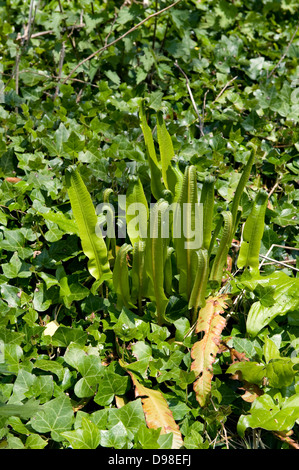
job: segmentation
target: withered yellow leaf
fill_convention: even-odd
[[[171,410],[170,410],[166,400],[160,391],[150,389],[139,383],[134,375],[128,371],[135,387],[135,395],[141,397],[143,409],[147,425],[150,428],[156,429],[161,428],[161,434],[173,433],[172,449],[180,449],[183,445],[183,440],[178,426],[173,417]]]
[[[56,331],[57,330],[59,326],[58,322],[54,320],[55,321],[50,321],[46,326],[45,330],[43,331],[43,335],[53,336]]]
[[[191,368],[195,373],[197,378],[193,385],[197,400],[201,406],[205,406],[206,402],[211,390],[211,383],[213,376],[213,366],[219,346],[221,333],[226,323],[225,318],[220,315],[224,310],[228,296],[225,295],[217,297],[212,297],[206,300],[206,305],[199,312],[196,328],[196,333],[204,332],[204,337],[193,345],[191,352],[191,356],[193,360]]]

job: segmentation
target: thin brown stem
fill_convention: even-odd
[[[235,77],[231,79],[231,80],[227,82],[220,92],[212,103],[213,104],[217,101],[224,92],[230,85],[235,80],[239,77],[237,76],[235,76]]]

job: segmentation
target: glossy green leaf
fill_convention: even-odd
[[[43,439],[40,435],[32,433],[27,437],[25,444],[25,447],[31,449],[42,449],[46,447],[48,443],[47,440]]]
[[[267,207],[268,195],[266,192],[261,190],[257,195],[251,212],[246,221],[243,229],[241,245],[237,264],[238,268],[250,267],[254,269],[257,269],[259,265],[259,256],[264,227],[265,212]]]
[[[278,403],[268,394],[264,394],[256,399],[253,403],[250,412],[250,414],[241,416],[238,422],[237,429],[239,434],[243,437],[247,428],[260,428],[272,431],[288,431],[294,426],[295,422],[299,417],[299,393],[285,399],[282,403]]]
[[[140,340],[144,339],[149,332],[149,326],[146,322],[141,319],[139,315],[136,315],[129,310],[124,307],[121,312],[113,329],[117,337],[118,337],[123,341],[127,342],[133,339]]]
[[[161,199],[154,206],[151,210],[150,217],[150,233],[146,243],[146,269],[150,280],[149,285],[149,297],[156,302],[158,323],[161,324],[165,321],[165,312],[168,301],[164,289],[164,268],[167,255],[168,233],[163,231],[165,225],[163,222],[166,212],[168,208],[168,204],[165,200]]]
[[[129,435],[134,436],[140,427],[145,424],[145,419],[142,407],[141,399],[136,399],[126,404],[122,407],[118,409],[111,409],[109,415],[109,426],[114,427],[119,423],[123,424]]]
[[[82,416],[81,427],[73,431],[62,432],[61,435],[68,440],[70,444],[73,449],[95,449],[99,446],[101,439],[100,429],[90,420]]]
[[[139,112],[140,118],[140,125],[142,130],[147,151],[149,166],[151,174],[151,191],[156,200],[160,199],[165,188],[162,182],[162,174],[160,166],[160,162],[158,162],[152,133],[150,128],[148,125],[145,114],[144,107],[143,103],[141,103]]]
[[[278,316],[286,314],[287,312],[296,310],[299,305],[298,288],[299,290],[299,279],[286,276],[283,282],[280,282],[276,287],[274,295],[273,294],[274,304],[270,307],[264,307],[260,301],[253,303],[249,311],[246,325],[247,331],[250,335],[255,336],[259,333],[259,331],[267,325]]]
[[[139,178],[132,177],[129,184],[126,196],[126,214],[127,230],[132,246],[136,243],[147,238],[147,223],[149,215],[148,205],[141,182]]]
[[[196,167],[192,166],[188,166],[185,171],[183,182],[181,190],[174,214],[173,231],[173,242],[175,249],[178,269],[180,274],[179,285],[180,294],[189,300],[195,276],[197,264],[197,259],[193,257],[193,253],[201,247],[202,243],[202,214],[201,207],[198,202]]]
[[[197,257],[197,263],[196,274],[190,297],[188,305],[189,309],[194,308],[194,314],[193,323],[196,319],[197,313],[199,308],[204,307],[205,304],[206,290],[208,280],[209,270],[209,265],[208,254],[207,250],[199,250],[193,255]]]
[[[132,283],[132,287],[131,294],[133,303],[137,301],[138,307],[140,312],[141,308],[142,300],[145,294],[147,286],[148,280],[146,271],[145,256],[146,242],[140,241],[135,244],[133,250],[133,258],[131,274]]]
[[[124,395],[126,391],[128,385],[129,377],[127,376],[122,376],[106,369],[104,373],[98,382],[98,390],[96,396],[94,397],[94,401],[101,406],[105,406],[110,404],[113,400],[115,395]]]
[[[30,424],[35,431],[42,433],[46,433],[51,432],[52,439],[56,441],[60,441],[61,439],[60,433],[71,428],[73,421],[73,415],[74,415],[70,399],[67,395],[61,395],[51,400],[43,405],[41,411],[39,411],[30,419]]]
[[[173,195],[179,194],[180,189],[182,182],[183,176],[179,170],[174,168],[176,167],[173,162],[174,154],[175,156],[172,142],[171,137],[166,127],[163,116],[160,112],[157,115],[157,133],[160,153],[162,173],[163,181],[167,189],[171,191]]]
[[[220,285],[222,279],[223,271],[225,265],[227,260],[228,250],[229,252],[232,237],[233,225],[233,218],[231,213],[229,211],[220,213],[223,217],[224,223],[222,234],[219,245],[217,249],[216,255],[213,262],[210,274],[210,280],[215,281]]]
[[[249,178],[253,164],[255,160],[256,149],[254,145],[255,144],[251,144],[252,150],[251,148],[251,153],[242,173],[241,177],[238,184],[233,200],[231,210],[232,215],[232,219],[233,231],[236,229],[236,225],[239,208],[240,200],[246,184]]]
[[[206,179],[204,180],[201,194],[200,203],[203,204],[203,248],[208,250],[210,246],[211,240],[211,236],[213,221],[214,199],[215,194],[214,193],[214,183],[215,179],[212,177],[206,177]]]
[[[67,173],[67,179],[68,191],[74,216],[78,226],[83,252],[88,258],[88,268],[92,276],[97,280],[103,281],[111,277],[111,273],[108,261],[106,245],[102,237],[96,232],[97,221],[97,217],[91,198],[81,177],[78,170],[73,170],[69,173]]]
[[[118,305],[120,309],[123,305],[128,308],[133,307],[134,309],[134,305],[131,300],[131,293],[129,279],[128,262],[127,258],[129,253],[132,249],[132,245],[124,244],[118,250],[113,271],[113,282],[115,291],[118,297]]]

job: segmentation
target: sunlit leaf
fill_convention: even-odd
[[[199,311],[196,327],[196,333],[204,332],[204,336],[203,339],[195,343],[192,348],[191,353],[193,361],[190,369],[195,372],[197,378],[193,386],[198,402],[203,407],[206,403],[211,391],[211,383],[213,376],[213,371],[212,366],[216,358],[216,355],[219,347],[222,330],[225,327],[226,321],[221,315],[226,307],[227,295],[216,297],[207,298],[206,306]]]

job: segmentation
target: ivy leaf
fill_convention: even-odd
[[[27,448],[34,449],[42,449],[47,446],[48,442],[39,435],[37,434],[31,433],[27,438],[25,443],[25,447]]]
[[[116,335],[121,339],[125,341],[129,341],[134,338],[134,339],[141,340],[145,337],[149,330],[149,325],[145,322],[137,315],[134,314],[129,310],[124,307],[121,312],[117,321],[113,328]]]
[[[65,437],[69,442],[73,449],[96,449],[99,445],[101,441],[101,433],[98,427],[90,420],[85,417],[82,417],[81,425],[82,427],[72,431],[61,432],[61,436]]]
[[[75,385],[74,390],[75,394],[80,398],[93,396],[105,370],[104,366],[102,366],[100,358],[96,356],[91,355],[82,357],[78,364],[78,370],[82,377]]]
[[[64,156],[64,151],[63,146],[64,148],[64,143],[68,140],[70,133],[66,128],[64,124],[62,123],[61,122],[58,128],[55,132],[54,139],[55,146],[54,149],[56,153],[53,155]]]
[[[122,422],[120,422],[108,430],[101,430],[100,432],[101,436],[100,445],[103,447],[118,449],[126,448],[128,440],[128,434],[126,429]]]
[[[64,373],[64,369],[62,365],[58,362],[39,358],[34,362],[34,367],[38,369],[51,372],[57,375],[59,381],[63,380]]]
[[[293,427],[295,422],[299,417],[299,393],[285,399],[285,401],[281,403],[276,400],[268,394],[265,394],[255,399],[251,407],[250,414],[241,416],[238,422],[237,429],[239,434],[243,437],[246,429],[249,427],[254,428],[260,428],[272,431],[288,431]]]
[[[121,80],[117,73],[115,71],[109,70],[105,72],[105,74],[115,85],[119,86],[121,82]]]
[[[273,297],[273,296],[275,292],[275,288],[272,286],[266,286],[258,285],[254,292],[257,296],[261,304],[265,307],[270,307],[274,305],[275,301]]]
[[[29,257],[33,254],[33,250],[26,246],[26,240],[23,234],[20,229],[13,230],[5,230],[5,239],[0,241],[0,249],[16,252],[21,259],[25,259]]]
[[[134,437],[140,427],[145,424],[145,419],[141,402],[141,398],[128,403],[122,407],[118,409],[111,409],[109,415],[109,426],[114,426],[121,422],[124,426],[127,431],[129,436],[132,438]]]
[[[21,261],[18,256],[17,252],[15,252],[8,263],[6,263],[2,264],[3,273],[8,279],[12,279],[17,277],[22,278],[27,278],[31,276],[33,272],[29,271],[30,265],[27,263]]]
[[[68,153],[71,157],[74,157],[78,155],[78,153],[84,149],[85,144],[84,140],[81,140],[77,134],[73,131],[72,131],[69,136],[66,142],[63,143],[63,150]]]
[[[100,405],[103,406],[109,405],[113,400],[115,395],[124,395],[126,391],[128,384],[129,378],[125,376],[122,376],[106,369],[105,368],[104,374],[99,378],[98,385],[98,391],[94,399],[95,402]]]
[[[161,91],[157,90],[157,91],[151,93],[148,104],[148,106],[156,111],[158,111],[161,109],[162,103],[163,94]]]
[[[289,311],[292,311],[297,309],[299,305],[299,298],[297,294],[299,286],[299,279],[290,278],[287,276],[276,285],[274,295],[273,293],[274,304],[268,307],[264,306],[260,301],[256,302],[251,306],[247,319],[247,330],[250,335],[256,336],[260,330],[270,323],[274,319],[279,315],[283,315]]]
[[[54,441],[61,441],[61,437],[60,433],[66,430],[71,429],[74,415],[71,403],[70,398],[63,394],[53,399],[42,405],[42,409],[32,417],[29,423],[38,433],[46,433],[50,432],[51,436]]]

